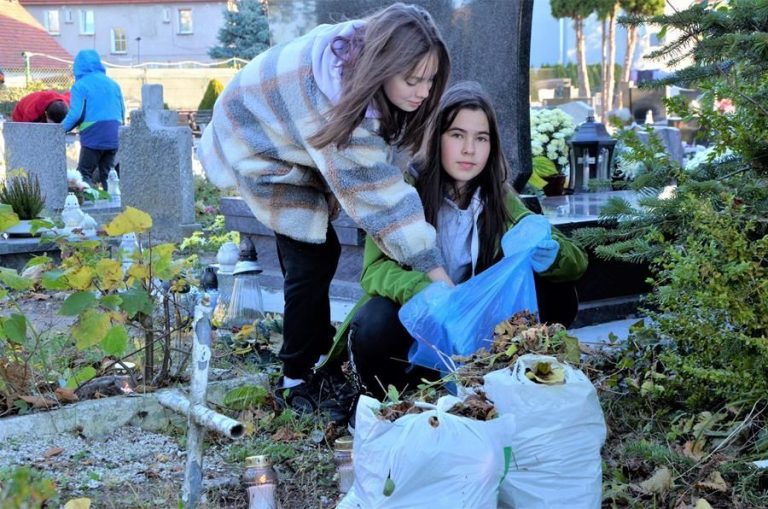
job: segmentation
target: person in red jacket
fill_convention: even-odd
[[[19,100],[12,113],[12,121],[16,122],[61,123],[69,110],[70,96],[69,92],[63,94],[52,90],[44,90],[30,93]]]

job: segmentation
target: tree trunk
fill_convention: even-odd
[[[607,36],[607,21],[605,17],[600,21],[602,22],[601,41],[601,71],[602,87],[600,96],[601,98],[601,109],[600,114],[604,121],[607,108],[607,90],[605,86],[607,82],[608,46],[609,42]]]
[[[604,82],[604,86],[606,101],[604,104],[604,114],[614,108],[615,78],[616,44],[616,39],[617,17],[620,7],[617,1],[614,5],[609,15],[608,22],[608,37],[607,74]]]
[[[591,91],[587,69],[587,65],[585,41],[583,28],[584,24],[584,20],[580,18],[574,18],[574,26],[576,38],[577,54],[577,64],[579,84],[579,97],[591,98]]]
[[[627,50],[625,55],[621,81],[622,85],[618,103],[618,108],[622,108],[628,105],[628,97],[625,96],[625,91],[629,84],[631,73],[631,69],[637,41],[637,26],[629,26],[627,33]]]

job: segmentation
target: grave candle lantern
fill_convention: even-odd
[[[249,499],[249,509],[277,509],[277,504],[275,494],[277,481],[277,477],[271,462],[266,455],[246,457],[246,469],[243,474],[242,483],[247,488]]]
[[[610,178],[612,160],[616,141],[607,132],[604,125],[595,121],[594,116],[589,116],[586,121],[579,126],[573,136],[568,142],[570,149],[570,170],[566,187],[566,194],[588,190],[588,183],[590,179],[597,179],[606,180]]]

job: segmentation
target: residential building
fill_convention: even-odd
[[[22,86],[24,82],[25,57],[23,53],[44,53],[63,60],[71,60],[72,56],[59,44],[55,38],[51,37],[43,26],[15,0],[0,0],[0,67],[4,70],[6,86]],[[69,69],[69,64],[56,60],[46,59],[43,65],[50,69]]]
[[[208,0],[18,0],[60,45],[74,55],[81,49],[95,49],[105,62],[121,65],[134,65],[139,63],[192,61],[209,62],[208,49],[218,43],[217,34],[223,23],[225,10],[234,8],[234,0],[212,1]]]

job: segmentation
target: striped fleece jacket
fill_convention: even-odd
[[[210,181],[221,188],[235,187],[260,222],[277,232],[297,240],[312,243],[324,243],[329,218],[335,199],[353,220],[371,236],[384,253],[399,262],[421,271],[427,271],[442,265],[442,257],[436,246],[436,235],[433,227],[425,221],[422,205],[415,189],[405,182],[401,171],[389,162],[390,146],[377,134],[379,121],[369,116],[354,130],[349,145],[343,149],[330,145],[318,150],[306,140],[328,123],[325,114],[333,104],[320,90],[315,76],[330,70],[316,68],[335,36],[348,30],[352,21],[335,25],[321,25],[307,34],[288,43],[273,47],[255,58],[233,78],[216,102],[211,122],[204,132],[198,150],[198,155]]]

